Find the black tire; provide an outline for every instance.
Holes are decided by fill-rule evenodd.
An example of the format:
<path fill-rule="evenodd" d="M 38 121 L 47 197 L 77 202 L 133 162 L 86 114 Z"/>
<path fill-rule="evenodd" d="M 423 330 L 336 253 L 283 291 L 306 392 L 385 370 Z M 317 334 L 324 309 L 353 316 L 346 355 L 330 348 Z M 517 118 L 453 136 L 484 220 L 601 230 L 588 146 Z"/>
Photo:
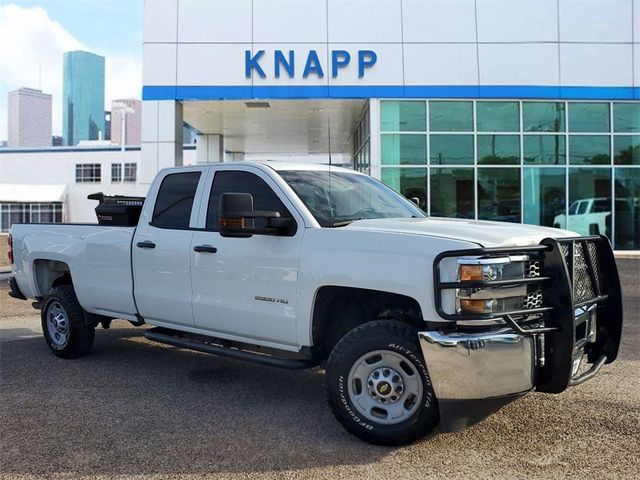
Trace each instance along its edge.
<path fill-rule="evenodd" d="M 95 333 L 95 327 L 86 324 L 84 312 L 78 301 L 73 288 L 70 284 L 52 287 L 47 294 L 41 312 L 41 321 L 44 337 L 52 353 L 59 357 L 68 359 L 80 357 L 88 353 L 93 344 Z M 66 317 L 66 324 L 64 340 L 52 338 L 48 324 L 48 316 L 49 312 L 59 311 L 61 307 Z"/>
<path fill-rule="evenodd" d="M 439 422 L 439 413 L 436 399 L 418 342 L 417 329 L 407 324 L 391 320 L 382 320 L 365 323 L 355 328 L 345 335 L 334 348 L 327 362 L 325 383 L 329 405 L 338 421 L 352 434 L 368 442 L 379 445 L 394 446 L 409 444 L 426 435 L 434 429 Z M 407 419 L 395 424 L 384 424 L 365 417 L 353 403 L 347 383 L 351 369 L 365 354 L 380 350 L 401 355 L 414 371 L 414 375 L 422 382 L 422 397 L 418 401 L 418 407 Z"/>

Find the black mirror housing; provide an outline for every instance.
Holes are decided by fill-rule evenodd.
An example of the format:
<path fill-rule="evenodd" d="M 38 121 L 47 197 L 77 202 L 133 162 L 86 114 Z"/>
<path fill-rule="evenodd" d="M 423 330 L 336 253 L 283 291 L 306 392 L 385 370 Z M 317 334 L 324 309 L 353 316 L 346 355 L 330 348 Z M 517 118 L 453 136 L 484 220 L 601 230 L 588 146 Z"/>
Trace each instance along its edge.
<path fill-rule="evenodd" d="M 253 211 L 253 198 L 251 194 L 247 193 L 223 193 L 220 198 L 220 206 L 219 229 L 221 235 L 227 237 L 250 237 L 254 234 L 273 235 L 281 235 L 285 230 L 289 230 L 293 223 L 293 219 L 280 216 L 280 212 L 274 211 Z M 258 218 L 267 220 L 267 226 L 263 228 L 255 228 L 255 224 L 254 219 Z"/>

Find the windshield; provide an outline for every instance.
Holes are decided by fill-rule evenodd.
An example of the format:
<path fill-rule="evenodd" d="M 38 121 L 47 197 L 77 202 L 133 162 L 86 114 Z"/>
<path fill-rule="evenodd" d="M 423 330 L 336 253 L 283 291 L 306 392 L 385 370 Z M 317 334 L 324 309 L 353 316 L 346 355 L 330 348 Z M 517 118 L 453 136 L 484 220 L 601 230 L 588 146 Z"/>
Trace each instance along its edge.
<path fill-rule="evenodd" d="M 335 227 L 344 226 L 356 220 L 365 219 L 394 218 L 417 218 L 426 216 L 421 210 L 396 192 L 368 176 L 341 172 L 289 170 L 278 172 L 300 198 L 322 227 Z"/>

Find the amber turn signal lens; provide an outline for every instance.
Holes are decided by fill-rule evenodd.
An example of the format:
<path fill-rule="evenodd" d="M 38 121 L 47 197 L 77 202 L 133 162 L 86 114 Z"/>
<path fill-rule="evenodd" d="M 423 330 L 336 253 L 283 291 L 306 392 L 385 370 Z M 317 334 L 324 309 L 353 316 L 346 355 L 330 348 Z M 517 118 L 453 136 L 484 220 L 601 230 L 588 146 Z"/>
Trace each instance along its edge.
<path fill-rule="evenodd" d="M 460 308 L 463 312 L 472 313 L 478 313 L 482 314 L 491 312 L 491 300 L 481 299 L 460 299 Z"/>
<path fill-rule="evenodd" d="M 221 217 L 219 220 L 219 225 L 223 227 L 229 227 L 244 228 L 245 226 L 244 218 Z"/>
<path fill-rule="evenodd" d="M 460 265 L 459 269 L 459 273 L 460 281 L 483 281 L 483 265 Z"/>

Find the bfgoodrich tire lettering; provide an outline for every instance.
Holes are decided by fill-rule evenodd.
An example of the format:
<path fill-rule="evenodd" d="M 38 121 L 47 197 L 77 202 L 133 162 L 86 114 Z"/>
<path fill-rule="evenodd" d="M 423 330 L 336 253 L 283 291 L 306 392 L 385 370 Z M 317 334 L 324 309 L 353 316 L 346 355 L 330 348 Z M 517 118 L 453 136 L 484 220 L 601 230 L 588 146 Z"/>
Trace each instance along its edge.
<path fill-rule="evenodd" d="M 351 433 L 368 442 L 381 445 L 400 445 L 410 443 L 424 436 L 435 428 L 439 420 L 438 407 L 427 370 L 420 351 L 416 329 L 410 325 L 394 321 L 383 320 L 370 322 L 357 327 L 345 335 L 338 343 L 332 352 L 327 363 L 325 381 L 329 405 L 339 422 Z M 419 392 L 419 396 L 403 410 L 400 402 L 411 401 L 411 392 Z M 386 417 L 391 408 L 400 413 L 391 419 Z M 389 387 L 402 393 L 396 395 Z M 370 362 L 370 373 L 366 369 Z M 358 388 L 353 386 L 354 379 Z M 381 385 L 383 390 L 377 390 Z M 389 392 L 387 396 L 381 394 Z"/>
<path fill-rule="evenodd" d="M 79 303 L 71 285 L 63 285 L 49 289 L 41 313 L 41 320 L 44 337 L 51 351 L 57 356 L 63 358 L 76 358 L 87 354 L 94 343 L 95 327 L 86 324 L 83 310 Z"/>

